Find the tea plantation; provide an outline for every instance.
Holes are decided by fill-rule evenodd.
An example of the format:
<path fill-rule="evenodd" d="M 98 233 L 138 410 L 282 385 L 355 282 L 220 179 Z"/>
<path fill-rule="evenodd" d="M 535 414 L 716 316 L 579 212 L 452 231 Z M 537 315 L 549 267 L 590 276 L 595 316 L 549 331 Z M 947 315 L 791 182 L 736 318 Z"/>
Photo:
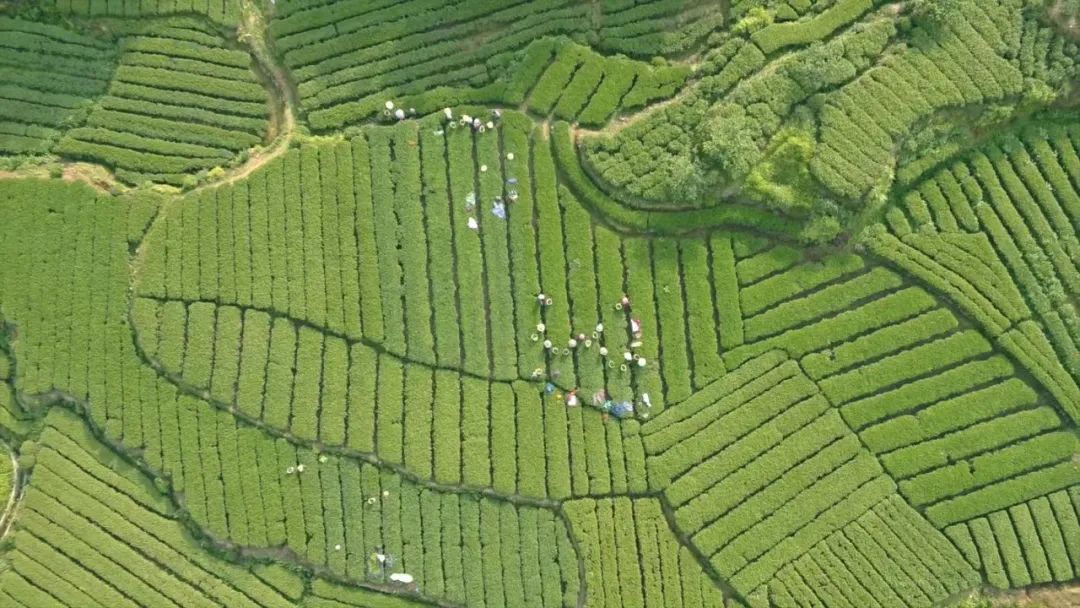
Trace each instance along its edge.
<path fill-rule="evenodd" d="M 1072 607 L 1080 577 L 1080 7 L 1067 0 L 14 0 L 0 3 L 0 443 L 0 606 L 18 608 L 215 607 L 934 608 L 1021 590 Z"/>

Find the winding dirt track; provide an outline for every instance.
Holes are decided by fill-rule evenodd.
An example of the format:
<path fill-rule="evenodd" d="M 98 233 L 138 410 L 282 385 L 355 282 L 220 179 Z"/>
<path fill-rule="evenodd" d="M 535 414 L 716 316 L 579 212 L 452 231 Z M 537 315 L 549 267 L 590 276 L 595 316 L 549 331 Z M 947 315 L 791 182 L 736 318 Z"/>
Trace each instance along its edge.
<path fill-rule="evenodd" d="M 258 169 L 280 156 L 287 150 L 296 131 L 296 105 L 286 72 L 275 60 L 266 43 L 266 31 L 265 17 L 251 0 L 242 0 L 242 19 L 237 34 L 238 40 L 249 47 L 251 54 L 262 71 L 269 79 L 268 93 L 271 110 L 271 118 L 269 130 L 272 136 L 272 143 L 269 148 L 252 154 L 244 164 L 228 172 L 224 178 L 207 184 L 203 187 L 229 184 L 242 180 Z"/>
<path fill-rule="evenodd" d="M 0 538 L 4 538 L 10 529 L 15 517 L 17 511 L 18 501 L 21 495 L 21 484 L 20 484 L 18 463 L 14 454 L 5 443 L 0 442 L 0 448 L 5 449 L 11 461 L 11 490 L 7 501 L 3 511 L 0 515 Z"/>

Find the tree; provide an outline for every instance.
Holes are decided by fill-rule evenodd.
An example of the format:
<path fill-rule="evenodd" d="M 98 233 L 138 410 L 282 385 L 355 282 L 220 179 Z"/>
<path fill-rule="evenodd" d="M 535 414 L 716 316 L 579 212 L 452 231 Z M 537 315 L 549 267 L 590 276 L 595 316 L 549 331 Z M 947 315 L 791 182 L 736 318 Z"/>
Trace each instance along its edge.
<path fill-rule="evenodd" d="M 674 158 L 669 168 L 668 192 L 670 197 L 675 200 L 690 203 L 696 206 L 701 206 L 705 190 L 706 181 L 704 177 L 704 170 L 691 160 L 683 155 Z"/>
<path fill-rule="evenodd" d="M 739 180 L 749 172 L 761 154 L 757 139 L 761 134 L 760 125 L 740 106 L 726 102 L 711 112 L 702 125 L 699 145 L 703 158 L 725 174 L 734 181 Z"/>
<path fill-rule="evenodd" d="M 775 13 L 761 6 L 757 6 L 750 9 L 745 16 L 732 27 L 732 32 L 737 34 L 744 33 L 751 33 L 772 24 L 775 20 Z"/>
<path fill-rule="evenodd" d="M 804 225 L 799 234 L 799 239 L 803 244 L 810 245 L 814 245 L 823 244 L 833 240 L 839 235 L 842 229 L 841 223 L 836 217 L 829 215 L 817 215 Z"/>
<path fill-rule="evenodd" d="M 911 6 L 911 14 L 917 23 L 933 33 L 946 28 L 952 19 L 962 16 L 964 0 L 914 0 Z"/>
<path fill-rule="evenodd" d="M 814 141 L 808 132 L 791 129 L 778 135 L 763 161 L 757 164 L 747 177 L 743 191 L 746 196 L 785 214 L 804 217 L 814 211 L 821 200 L 820 189 L 810 171 L 809 162 L 814 152 Z"/>

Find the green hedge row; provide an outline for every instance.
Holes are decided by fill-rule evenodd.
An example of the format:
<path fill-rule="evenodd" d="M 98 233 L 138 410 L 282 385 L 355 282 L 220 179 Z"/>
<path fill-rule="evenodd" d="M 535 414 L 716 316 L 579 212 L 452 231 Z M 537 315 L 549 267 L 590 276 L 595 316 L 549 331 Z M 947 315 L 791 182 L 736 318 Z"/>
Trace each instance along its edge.
<path fill-rule="evenodd" d="M 505 198 L 508 191 L 514 187 L 506 185 L 505 163 L 510 162 L 501 148 L 500 138 L 492 134 L 488 138 L 474 133 L 473 153 L 467 158 L 469 162 L 480 167 L 487 166 L 488 171 L 479 171 L 476 175 L 477 216 L 482 246 L 486 287 L 487 325 L 489 325 L 492 372 L 494 378 L 507 379 L 517 376 L 516 370 L 518 341 L 525 342 L 525 336 L 516 335 L 512 269 L 508 241 L 508 221 L 497 217 L 491 211 L 491 202 L 498 198 Z M 514 203 L 507 201 L 507 217 L 515 213 Z"/>
<path fill-rule="evenodd" d="M 501 162 L 504 180 L 517 179 L 516 185 L 505 184 L 506 190 L 515 189 L 519 199 L 511 204 L 512 208 L 508 214 L 508 234 L 515 315 L 515 336 L 519 346 L 517 350 L 517 373 L 530 372 L 545 365 L 543 349 L 535 348 L 523 339 L 535 332 L 536 323 L 543 316 L 535 297 L 542 292 L 540 278 L 541 270 L 537 262 L 538 252 L 542 250 L 537 240 L 537 230 L 533 222 L 536 215 L 538 202 L 533 188 L 540 185 L 534 181 L 534 172 L 536 165 L 532 156 L 534 124 L 519 114 L 508 114 L 503 116 L 501 130 L 503 155 L 505 160 Z M 598 249 L 596 257 L 601 258 L 602 253 Z M 508 158 L 512 153 L 513 161 Z"/>
<path fill-rule="evenodd" d="M 1070 493 L 1063 490 L 1048 495 L 1048 501 L 1065 547 L 1065 551 L 1073 567 L 1074 575 L 1077 569 L 1077 556 L 1080 556 L 1080 534 L 1080 522 L 1075 508 L 1070 499 Z M 1036 504 L 1043 499 L 1037 499 L 1031 508 L 1040 526 L 1052 531 L 1053 527 L 1049 522 L 1048 513 L 1041 507 L 1036 510 Z M 1058 558 L 1052 558 L 1052 561 L 1062 561 Z M 1053 541 L 1045 544 L 1052 545 Z M 1056 552 L 1060 557 L 1060 551 Z"/>
<path fill-rule="evenodd" d="M 461 332 L 457 326 L 458 310 L 458 288 L 455 279 L 455 267 L 453 207 L 451 194 L 448 187 L 445 139 L 428 124 L 423 124 L 419 132 L 420 170 L 423 176 L 422 191 L 428 250 L 429 269 L 434 335 L 435 360 L 441 366 L 461 365 Z"/>
<path fill-rule="evenodd" d="M 249 62 L 244 62 L 238 66 L 220 64 L 211 62 L 203 58 L 190 58 L 160 54 L 164 49 L 158 49 L 156 45 L 151 45 L 147 52 L 133 52 L 127 48 L 121 59 L 121 65 L 159 70 L 175 71 L 185 75 L 191 75 L 221 81 L 242 81 L 248 79 Z M 197 48 L 203 48 L 196 45 L 191 45 Z M 211 52 L 218 49 L 207 49 Z"/>
<path fill-rule="evenodd" d="M 1009 511 L 1002 510 L 990 514 L 988 518 L 1000 551 L 1005 569 L 1013 585 L 1020 587 L 1029 585 L 1033 583 L 1031 572 L 1026 561 L 1020 539 L 1017 533 L 1017 528 L 1013 522 Z"/>
<path fill-rule="evenodd" d="M 1075 421 L 1080 419 L 1080 390 L 1074 380 L 1063 368 L 1052 352 L 1049 342 L 1038 326 L 1034 321 L 1026 320 L 999 337 L 999 343 L 1051 393 L 1068 416 Z"/>
<path fill-rule="evenodd" d="M 89 114 L 86 125 L 118 133 L 126 133 L 162 143 L 157 145 L 172 147 L 167 142 L 200 146 L 190 149 L 201 155 L 206 155 L 206 148 L 236 151 L 259 144 L 262 139 L 257 135 L 265 125 L 260 121 L 249 119 L 243 126 L 237 125 L 231 128 L 198 122 L 185 124 L 184 130 L 177 130 L 177 120 L 199 119 L 216 120 L 219 114 L 200 117 L 198 108 L 186 108 L 186 112 L 171 116 L 162 114 L 159 107 L 136 100 L 127 100 L 108 96 L 102 102 L 101 108 Z"/>
<path fill-rule="evenodd" d="M 790 300 L 744 320 L 744 330 L 747 341 L 768 337 L 840 311 L 857 302 L 898 288 L 902 284 L 899 275 L 883 268 L 879 267 L 840 283 L 830 285 L 803 297 Z"/>
<path fill-rule="evenodd" d="M 743 499 L 766 488 L 802 462 L 834 443 L 833 451 L 853 455 L 858 447 L 858 439 L 848 432 L 836 414 L 821 414 L 826 405 L 819 397 L 801 402 L 777 418 L 778 424 L 760 427 L 742 440 L 718 453 L 736 457 L 733 463 L 713 456 L 707 464 L 692 470 L 665 489 L 665 494 L 676 508 L 676 520 L 687 533 L 693 533 L 737 506 Z"/>
<path fill-rule="evenodd" d="M 577 121 L 581 124 L 589 126 L 600 126 L 606 123 L 614 113 L 618 110 L 628 94 L 635 86 L 636 81 L 642 77 L 641 73 L 632 69 L 635 65 L 626 60 L 620 61 L 608 60 L 608 65 L 603 74 L 602 79 L 585 106 L 577 116 Z"/>
<path fill-rule="evenodd" d="M 900 492 L 915 506 L 924 506 L 973 489 L 990 485 L 1021 473 L 1069 459 L 1076 449 L 1076 438 L 1066 432 L 1050 432 L 1009 445 L 1005 447 L 945 466 L 900 482 Z"/>
<path fill-rule="evenodd" d="M 220 114 L 229 114 L 247 118 L 263 118 L 266 114 L 266 103 L 226 99 L 211 95 L 188 91 L 156 87 L 151 84 L 132 83 L 117 79 L 110 85 L 108 100 L 103 100 L 103 104 L 112 103 L 112 97 L 172 106 L 180 105 Z M 232 120 L 231 118 L 220 118 L 214 120 Z"/>
<path fill-rule="evenodd" d="M 1060 426 L 1060 419 L 1051 407 L 1042 406 L 1034 409 L 1020 411 L 973 425 L 946 435 L 893 451 L 882 456 L 882 464 L 895 478 L 904 479 L 938 467 L 943 467 L 958 459 L 962 459 Z"/>
<path fill-rule="evenodd" d="M 804 493 L 787 506 L 793 508 L 824 509 L 804 525 L 799 525 L 800 518 L 791 511 L 781 511 L 772 515 L 769 527 L 773 533 L 746 543 L 753 550 L 742 553 L 746 557 L 764 551 L 758 558 L 732 575 L 732 584 L 738 589 L 750 590 L 765 582 L 794 555 L 800 555 L 835 531 L 845 526 L 854 518 L 891 494 L 896 488 L 886 476 L 878 476 L 856 487 L 848 477 L 839 487 L 827 488 L 843 497 L 833 504 L 836 496 L 826 498 L 823 494 L 811 496 L 817 492 Z M 730 545 L 712 558 L 711 562 L 719 568 Z M 734 563 L 742 563 L 742 559 L 733 559 Z M 777 538 L 770 543 L 769 538 Z"/>
<path fill-rule="evenodd" d="M 270 335 L 268 360 L 266 370 L 266 380 L 264 397 L 263 420 L 276 428 L 288 428 L 291 405 L 292 385 L 292 372 L 295 364 L 296 342 L 296 328 L 285 318 L 279 317 L 274 319 Z"/>
<path fill-rule="evenodd" d="M 197 29 L 163 27 L 159 32 L 152 30 L 150 34 L 131 37 L 123 40 L 122 48 L 125 62 L 132 58 L 139 60 L 161 61 L 150 57 L 163 56 L 183 62 L 177 65 L 185 65 L 191 67 L 201 66 L 198 70 L 211 70 L 205 75 L 228 74 L 235 78 L 248 79 L 242 72 L 250 69 L 251 59 L 247 53 L 239 50 L 224 48 L 224 40 L 216 36 L 207 34 Z"/>
<path fill-rule="evenodd" d="M 216 23 L 227 26 L 235 26 L 239 20 L 241 12 L 239 0 L 217 0 L 210 2 L 183 2 L 178 0 L 174 2 L 141 2 L 110 0 L 48 0 L 42 3 L 47 10 L 54 11 L 62 15 L 72 15 L 80 17 L 155 17 L 184 14 L 196 12 Z"/>
<path fill-rule="evenodd" d="M 418 126 L 414 124 L 402 124 L 395 128 L 393 134 L 393 146 L 394 162 L 391 169 L 394 180 L 394 199 L 375 198 L 377 204 L 388 204 L 391 199 L 398 224 L 398 239 L 405 303 L 405 320 L 407 355 L 412 360 L 427 364 L 435 364 L 435 347 L 431 324 L 432 304 L 429 293 L 428 262 L 428 236 L 425 230 L 424 202 L 421 198 L 420 167 L 419 151 L 417 147 Z"/>
<path fill-rule="evenodd" d="M 936 306 L 936 301 L 922 289 L 915 287 L 908 287 L 810 324 L 790 329 L 775 336 L 727 351 L 722 355 L 727 366 L 733 367 L 772 349 L 783 348 L 795 356 L 801 356 L 811 352 L 840 344 L 864 333 L 909 319 Z"/>
<path fill-rule="evenodd" d="M 629 239 L 623 241 L 625 255 L 624 268 L 636 268 L 637 272 L 627 272 L 625 280 L 626 292 L 632 297 L 631 306 L 632 313 L 640 320 L 644 328 L 659 327 L 659 311 L 656 302 L 655 274 L 652 268 L 651 260 L 652 256 L 650 242 L 645 239 Z M 638 394 L 650 394 L 656 409 L 661 412 L 665 406 L 665 388 L 659 366 L 653 365 L 637 370 L 631 379 Z M 637 352 L 648 360 L 659 361 L 660 346 L 657 339 L 644 340 Z M 627 342 L 633 342 L 631 335 L 627 334 Z M 650 415 L 658 413 L 654 411 Z"/>
<path fill-rule="evenodd" d="M 587 56 L 587 50 L 577 45 L 564 45 L 556 54 L 554 60 L 546 69 L 530 93 L 528 102 L 530 109 L 541 114 L 549 114 L 554 108 L 576 72 Z M 588 62 L 596 71 L 596 61 Z"/>
<path fill-rule="evenodd" d="M 937 309 L 930 312 L 872 332 L 824 351 L 808 354 L 799 361 L 808 376 L 817 379 L 832 375 L 847 369 L 929 340 L 955 330 L 958 324 L 956 318 L 946 309 Z"/>
<path fill-rule="evenodd" d="M 665 387 L 665 397 L 673 402 L 682 401 L 691 395 L 693 389 L 692 380 L 691 355 L 684 326 L 687 314 L 684 303 L 682 271 L 677 240 L 664 238 L 652 241 L 653 277 L 659 297 L 657 301 L 657 320 L 659 324 L 660 350 L 665 354 L 661 372 Z"/>
<path fill-rule="evenodd" d="M 823 391 L 833 403 L 841 404 L 894 385 L 906 379 L 916 377 L 953 364 L 962 362 L 990 351 L 991 345 L 976 331 L 963 331 L 904 351 L 837 375 L 822 380 L 820 384 Z"/>
<path fill-rule="evenodd" d="M 714 301 L 713 275 L 710 266 L 711 255 L 708 242 L 702 239 L 679 241 L 681 274 L 685 293 L 686 316 L 693 373 L 693 386 L 697 389 L 722 376 L 726 371 L 720 355 L 720 333 L 727 333 L 722 328 L 718 330 L 715 316 L 717 305 Z"/>
<path fill-rule="evenodd" d="M 790 269 L 797 273 L 803 273 L 813 266 L 805 268 L 799 264 L 803 259 L 803 252 L 800 248 L 786 244 L 779 244 L 738 260 L 735 269 L 739 282 L 739 286 L 749 291 L 753 291 L 753 285 Z M 740 291 L 740 302 L 743 295 Z"/>
<path fill-rule="evenodd" d="M 801 264 L 789 270 L 777 273 L 740 290 L 739 297 L 743 314 L 749 316 L 756 314 L 785 300 L 862 269 L 864 265 L 862 258 L 855 255 L 831 256 L 821 263 Z"/>
<path fill-rule="evenodd" d="M 778 369 L 788 358 L 782 351 L 773 350 L 739 366 L 685 400 L 677 408 L 666 410 L 642 426 L 642 433 L 648 454 L 659 454 L 696 433 L 703 427 L 718 416 L 726 413 L 775 384 L 797 374 L 797 366 L 790 362 Z"/>
<path fill-rule="evenodd" d="M 788 378 L 773 385 L 766 385 L 766 390 L 742 403 L 735 409 L 723 415 L 717 415 L 716 408 L 711 412 L 716 418 L 711 420 L 699 420 L 702 424 L 690 441 L 686 440 L 649 459 L 650 480 L 661 487 L 667 485 L 664 480 L 670 480 L 696 467 L 717 451 L 735 441 L 743 435 L 752 431 L 771 418 L 776 416 L 786 409 L 818 392 L 816 388 L 805 376 L 798 375 Z M 708 441 L 702 440 L 706 436 Z"/>
<path fill-rule="evenodd" d="M 575 71 L 572 79 L 562 89 L 557 103 L 554 108 L 555 115 L 564 120 L 572 120 L 582 111 L 605 76 L 604 66 L 595 61 L 586 61 Z"/>
<path fill-rule="evenodd" d="M 467 227 L 468 216 L 488 214 L 489 202 L 476 198 L 477 209 L 472 213 L 465 210 L 468 194 L 476 191 L 475 178 L 476 169 L 472 154 L 472 139 L 465 128 L 448 132 L 446 144 L 451 208 L 451 219 L 454 229 L 454 258 L 456 262 L 460 329 L 463 354 L 462 369 L 487 375 L 490 369 L 488 325 L 483 315 L 475 314 L 460 314 L 464 311 L 476 311 L 485 303 L 484 289 L 485 279 L 481 237 Z"/>
<path fill-rule="evenodd" d="M 165 70 L 158 68 L 121 63 L 115 74 L 115 78 L 125 83 L 152 87 L 173 88 L 187 92 L 225 99 L 230 103 L 234 101 L 253 103 L 262 102 L 266 97 L 266 91 L 256 83 L 253 76 L 247 73 L 248 78 L 246 82 L 178 71 L 174 69 Z"/>
<path fill-rule="evenodd" d="M 934 504 L 926 509 L 925 514 L 934 525 L 941 527 L 978 516 L 1019 503 L 1031 497 L 1052 492 L 1076 484 L 1078 476 L 1075 466 L 1067 461 L 1016 476 L 996 484 L 953 498 Z"/>
<path fill-rule="evenodd" d="M 779 49 L 787 46 L 805 44 L 823 39 L 838 29 L 857 19 L 874 5 L 870 0 L 843 0 L 808 19 L 799 21 L 773 24 L 751 34 L 751 40 L 760 47 L 764 53 L 770 54 Z"/>
<path fill-rule="evenodd" d="M 174 158 L 179 163 L 189 158 L 191 163 L 224 162 L 233 155 L 227 150 L 211 148 L 205 146 L 145 137 L 131 133 L 95 127 L 80 127 L 69 131 L 66 136 L 79 143 L 112 147 L 134 155 L 146 153 L 167 158 Z"/>
<path fill-rule="evenodd" d="M 1029 407 L 1035 404 L 1037 399 L 1034 391 L 1019 379 L 1010 378 L 1004 381 L 989 385 L 970 392 L 965 392 L 955 387 L 949 392 L 950 396 L 912 414 L 901 415 L 861 431 L 861 435 L 869 447 L 876 452 L 888 451 L 935 438 L 942 434 L 960 429 L 994 416 Z M 959 374 L 957 379 L 968 383 L 975 376 L 994 372 L 992 363 L 977 369 L 966 370 L 973 375 Z"/>
<path fill-rule="evenodd" d="M 373 261 L 378 269 L 378 281 L 382 312 L 383 340 L 389 350 L 400 355 L 406 351 L 403 302 L 404 298 L 402 274 L 397 241 L 398 223 L 394 213 L 393 177 L 391 161 L 391 131 L 384 129 L 370 131 L 368 142 L 371 165 L 371 192 L 373 229 L 377 252 Z"/>
<path fill-rule="evenodd" d="M 687 549 L 681 547 L 665 520 L 659 504 L 655 499 L 619 497 L 600 499 L 583 499 L 567 502 L 564 509 L 585 563 L 585 599 L 593 606 L 632 606 L 673 605 L 702 607 L 724 605 L 723 594 L 707 576 Z"/>

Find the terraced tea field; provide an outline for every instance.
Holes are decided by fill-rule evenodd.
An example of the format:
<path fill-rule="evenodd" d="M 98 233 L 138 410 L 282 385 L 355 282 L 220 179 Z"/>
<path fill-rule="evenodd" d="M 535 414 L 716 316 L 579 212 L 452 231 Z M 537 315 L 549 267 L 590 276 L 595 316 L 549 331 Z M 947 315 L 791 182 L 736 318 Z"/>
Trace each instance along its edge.
<path fill-rule="evenodd" d="M 975 596 L 1027 590 L 1069 607 L 1080 579 L 1080 44 L 1075 3 L 1032 0 L 507 0 L 29 0 L 0 3 L 0 439 L 12 454 L 0 469 L 0 605 L 7 607 L 498 607 L 921 608 L 984 605 Z"/>

